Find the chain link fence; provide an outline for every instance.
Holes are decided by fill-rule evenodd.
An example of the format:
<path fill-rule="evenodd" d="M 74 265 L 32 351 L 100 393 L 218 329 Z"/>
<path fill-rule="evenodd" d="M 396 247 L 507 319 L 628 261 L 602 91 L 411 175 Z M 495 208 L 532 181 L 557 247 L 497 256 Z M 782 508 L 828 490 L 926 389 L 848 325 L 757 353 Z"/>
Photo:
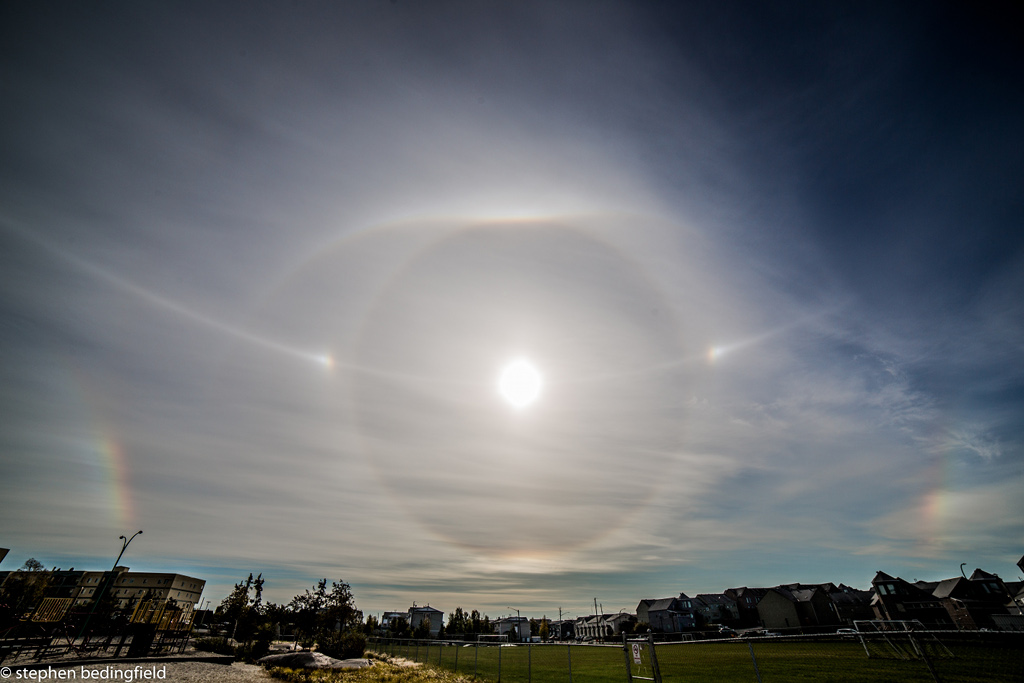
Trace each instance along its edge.
<path fill-rule="evenodd" d="M 1024 682 L 1024 633 L 920 631 L 916 632 L 738 638 L 653 644 L 643 640 L 608 644 L 502 644 L 400 639 L 370 639 L 371 650 L 499 683 L 637 683 L 650 680 L 656 683 L 742 681 L 754 683 L 778 683 L 794 681 L 964 683 Z"/>

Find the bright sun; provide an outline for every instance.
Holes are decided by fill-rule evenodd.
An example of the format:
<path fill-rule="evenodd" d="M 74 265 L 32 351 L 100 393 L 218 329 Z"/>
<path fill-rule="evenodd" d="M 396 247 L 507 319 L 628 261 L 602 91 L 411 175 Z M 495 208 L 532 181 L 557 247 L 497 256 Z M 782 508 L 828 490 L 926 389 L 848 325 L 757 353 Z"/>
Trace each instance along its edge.
<path fill-rule="evenodd" d="M 498 382 L 498 388 L 500 395 L 515 408 L 522 408 L 533 402 L 539 397 L 543 383 L 541 375 L 529 361 L 524 359 L 517 359 L 505 365 L 501 371 Z"/>

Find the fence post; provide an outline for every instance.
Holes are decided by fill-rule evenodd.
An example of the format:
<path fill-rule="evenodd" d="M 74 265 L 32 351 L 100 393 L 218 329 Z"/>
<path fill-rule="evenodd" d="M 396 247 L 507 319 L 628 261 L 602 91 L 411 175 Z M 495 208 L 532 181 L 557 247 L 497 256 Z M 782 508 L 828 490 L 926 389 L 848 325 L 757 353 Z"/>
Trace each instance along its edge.
<path fill-rule="evenodd" d="M 762 683 L 762 680 L 759 671 L 755 655 L 751 643 L 748 639 L 746 642 L 747 643 L 750 654 L 752 660 L 755 673 L 758 683 Z"/>
<path fill-rule="evenodd" d="M 631 671 L 632 663 L 630 658 L 630 654 L 625 631 L 622 631 L 622 645 L 626 668 L 626 677 L 627 683 L 632 683 L 633 678 Z"/>
<path fill-rule="evenodd" d="M 497 683 L 501 683 L 501 674 L 502 666 L 501 668 L 502 651 L 501 646 L 499 641 L 498 648 L 498 674 Z"/>
<path fill-rule="evenodd" d="M 571 644 L 567 644 L 568 659 L 569 671 L 569 683 L 572 683 L 573 679 L 572 678 L 571 652 Z"/>
<path fill-rule="evenodd" d="M 474 665 L 474 676 L 477 676 L 478 668 L 479 644 L 479 640 L 477 640 L 475 644 L 474 650 L 475 654 Z"/>
<path fill-rule="evenodd" d="M 527 648 L 528 646 L 528 683 L 532 683 L 532 644 L 528 642 Z"/>
<path fill-rule="evenodd" d="M 649 631 L 648 638 L 653 675 L 655 679 L 656 683 L 662 683 L 660 668 L 657 658 L 653 633 Z"/>

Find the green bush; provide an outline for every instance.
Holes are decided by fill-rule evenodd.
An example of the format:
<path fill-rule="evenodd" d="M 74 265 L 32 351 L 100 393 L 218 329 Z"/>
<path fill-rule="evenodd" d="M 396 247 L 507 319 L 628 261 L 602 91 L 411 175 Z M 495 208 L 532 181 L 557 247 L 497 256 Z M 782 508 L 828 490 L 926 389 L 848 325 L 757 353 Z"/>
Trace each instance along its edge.
<path fill-rule="evenodd" d="M 211 652 L 218 654 L 231 655 L 235 655 L 235 649 L 228 639 L 223 637 L 206 637 L 193 639 L 193 645 L 196 650 Z"/>
<path fill-rule="evenodd" d="M 242 661 L 249 663 L 253 663 L 269 653 L 269 642 L 263 642 L 255 640 L 250 642 L 238 645 L 234 651 L 235 656 Z"/>
<path fill-rule="evenodd" d="M 338 659 L 362 658 L 367 642 L 365 634 L 352 630 L 341 633 L 335 632 L 326 637 L 322 642 L 318 641 L 318 651 L 328 656 Z"/>

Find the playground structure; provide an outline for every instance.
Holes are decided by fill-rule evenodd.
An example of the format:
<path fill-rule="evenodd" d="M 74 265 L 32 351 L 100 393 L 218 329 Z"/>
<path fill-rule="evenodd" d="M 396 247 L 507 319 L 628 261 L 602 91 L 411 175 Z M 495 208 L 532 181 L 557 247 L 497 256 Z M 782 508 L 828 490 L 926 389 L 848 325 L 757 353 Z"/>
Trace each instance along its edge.
<path fill-rule="evenodd" d="M 50 657 L 59 657 L 73 653 L 82 658 L 97 657 L 142 657 L 183 652 L 190 638 L 195 613 L 191 605 L 178 606 L 173 603 L 142 600 L 135 605 L 130 614 L 126 611 L 117 612 L 106 619 L 94 619 L 92 613 L 73 611 L 74 598 L 44 598 L 36 608 L 0 633 L 0 662 L 26 659 L 38 662 Z"/>

